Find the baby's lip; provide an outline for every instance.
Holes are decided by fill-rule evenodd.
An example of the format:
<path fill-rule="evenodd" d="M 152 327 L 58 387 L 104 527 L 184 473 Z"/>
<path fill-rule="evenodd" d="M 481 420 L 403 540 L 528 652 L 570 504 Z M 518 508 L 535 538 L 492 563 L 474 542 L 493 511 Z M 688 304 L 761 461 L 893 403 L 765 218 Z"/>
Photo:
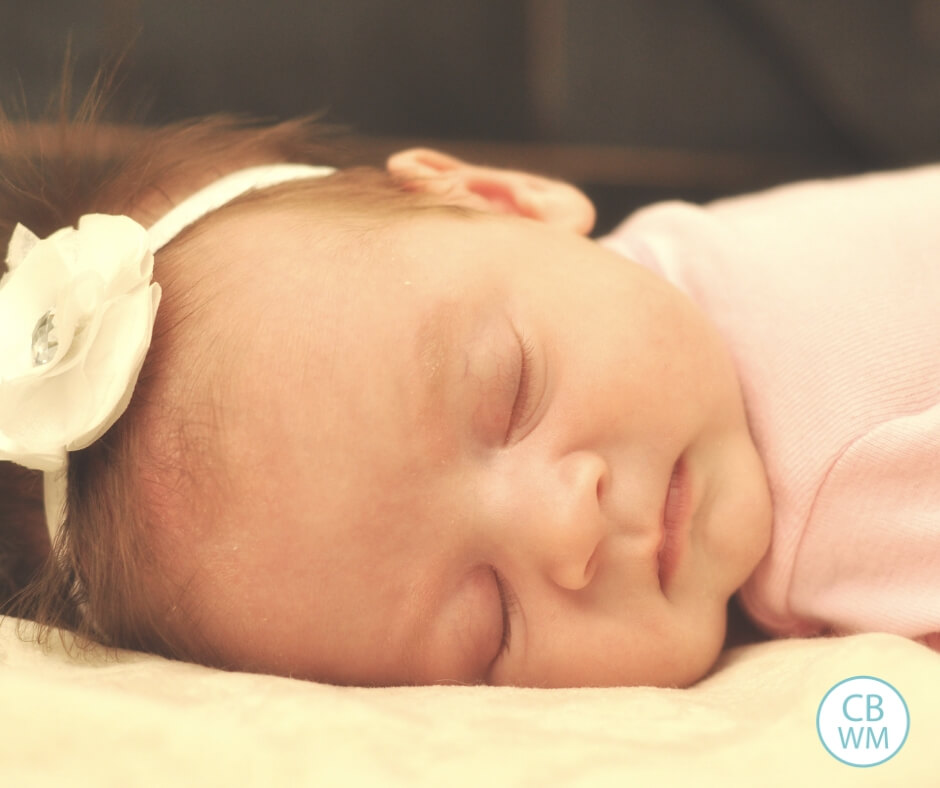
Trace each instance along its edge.
<path fill-rule="evenodd" d="M 675 572 L 682 554 L 683 538 L 690 505 L 690 489 L 689 469 L 683 453 L 674 465 L 666 487 L 660 520 L 662 533 L 656 556 L 658 567 L 658 576 L 661 590 L 665 593 Z"/>

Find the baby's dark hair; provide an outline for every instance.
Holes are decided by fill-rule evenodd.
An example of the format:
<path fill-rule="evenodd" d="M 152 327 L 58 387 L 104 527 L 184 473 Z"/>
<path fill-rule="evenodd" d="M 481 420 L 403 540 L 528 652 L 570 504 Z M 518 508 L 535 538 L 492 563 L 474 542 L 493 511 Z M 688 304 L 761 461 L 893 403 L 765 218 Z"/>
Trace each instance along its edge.
<path fill-rule="evenodd" d="M 184 588 L 164 586 L 155 595 L 153 583 L 161 583 L 156 547 L 161 537 L 148 504 L 155 488 L 165 491 L 167 500 L 192 500 L 200 489 L 187 468 L 206 451 L 200 417 L 168 405 L 150 393 L 173 362 L 173 348 L 187 339 L 186 326 L 201 305 L 196 295 L 176 285 L 181 268 L 193 262 L 188 252 L 209 215 L 173 241 L 155 257 L 154 276 L 164 293 L 154 330 L 153 341 L 128 410 L 99 441 L 69 456 L 67 518 L 54 544 L 50 545 L 44 518 L 41 474 L 0 462 L 0 611 L 35 623 L 34 636 L 44 640 L 55 627 L 73 631 L 81 642 L 93 641 L 212 664 L 217 660 L 194 626 L 180 626 Z M 42 238 L 90 213 L 128 214 L 146 227 L 182 198 L 228 172 L 267 162 L 297 162 L 345 166 L 351 157 L 337 142 L 337 133 L 309 118 L 265 125 L 222 115 L 160 127 L 117 125 L 102 122 L 102 91 L 96 86 L 71 117 L 35 123 L 15 122 L 0 113 L 0 247 L 5 248 L 17 222 Z M 380 169 L 348 166 L 329 178 L 283 185 L 241 198 L 217 213 L 253 201 L 272 206 L 317 202 L 327 206 L 339 205 L 369 214 L 408 211 L 430 204 Z M 153 418 L 156 411 L 168 438 L 157 448 L 145 439 L 143 422 Z"/>

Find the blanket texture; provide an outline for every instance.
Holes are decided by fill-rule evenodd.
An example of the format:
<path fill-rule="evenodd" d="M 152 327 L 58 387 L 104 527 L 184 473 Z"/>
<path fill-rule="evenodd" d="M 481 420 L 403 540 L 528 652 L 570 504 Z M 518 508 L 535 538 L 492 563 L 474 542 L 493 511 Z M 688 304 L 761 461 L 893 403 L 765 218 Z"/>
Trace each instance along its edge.
<path fill-rule="evenodd" d="M 56 637 L 46 650 L 16 637 L 14 619 L 0 623 L 0 774 L 6 786 L 96 786 L 179 785 L 226 786 L 376 785 L 483 786 L 764 786 L 933 786 L 940 777 L 940 655 L 924 646 L 894 635 L 870 634 L 843 638 L 776 641 L 740 647 L 726 652 L 710 676 L 689 690 L 642 688 L 543 690 L 453 686 L 372 689 L 338 687 L 275 677 L 224 672 L 125 651 L 111 657 L 97 650 L 71 656 Z M 891 760 L 871 768 L 853 768 L 832 758 L 816 735 L 816 710 L 827 690 L 842 679 L 861 674 L 878 676 L 894 685 L 906 699 L 911 719 L 908 741 Z"/>

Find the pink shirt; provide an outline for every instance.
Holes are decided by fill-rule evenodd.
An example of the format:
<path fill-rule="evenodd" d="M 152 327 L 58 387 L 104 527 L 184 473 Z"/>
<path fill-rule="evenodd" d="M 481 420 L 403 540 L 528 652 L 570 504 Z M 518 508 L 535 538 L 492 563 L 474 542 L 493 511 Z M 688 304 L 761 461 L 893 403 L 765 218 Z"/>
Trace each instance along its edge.
<path fill-rule="evenodd" d="M 601 243 L 662 274 L 697 302 L 722 331 L 737 365 L 751 430 L 766 467 L 774 505 L 772 547 L 739 594 L 745 610 L 766 630 L 781 635 L 885 631 L 917 638 L 940 632 L 940 165 L 899 172 L 797 184 L 699 207 L 679 202 L 661 203 L 636 212 Z"/>

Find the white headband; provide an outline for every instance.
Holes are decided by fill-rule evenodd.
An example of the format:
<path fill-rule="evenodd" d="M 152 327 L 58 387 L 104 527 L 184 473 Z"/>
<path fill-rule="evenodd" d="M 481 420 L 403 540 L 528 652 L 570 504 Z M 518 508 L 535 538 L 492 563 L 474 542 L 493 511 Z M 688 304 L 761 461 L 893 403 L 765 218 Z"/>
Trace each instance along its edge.
<path fill-rule="evenodd" d="M 189 225 L 244 193 L 294 180 L 327 176 L 335 169 L 299 164 L 275 164 L 252 167 L 226 175 L 182 201 L 147 230 L 127 216 L 89 214 L 81 217 L 76 227 L 66 227 L 41 240 L 19 223 L 11 236 L 7 259 L 8 271 L 0 281 L 0 459 L 44 471 L 45 510 L 50 536 L 54 540 L 66 517 L 68 452 L 85 448 L 103 435 L 126 410 L 151 341 L 153 325 L 161 294 L 160 286 L 152 281 L 153 255 Z"/>

